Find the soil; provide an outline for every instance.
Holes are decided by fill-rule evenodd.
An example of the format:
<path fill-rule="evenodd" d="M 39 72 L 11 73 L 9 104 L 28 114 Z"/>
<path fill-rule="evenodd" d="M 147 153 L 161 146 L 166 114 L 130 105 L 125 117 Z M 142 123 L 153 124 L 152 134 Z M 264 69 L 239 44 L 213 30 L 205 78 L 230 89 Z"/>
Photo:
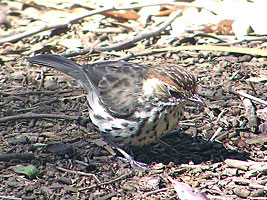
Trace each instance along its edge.
<path fill-rule="evenodd" d="M 190 51 L 164 52 L 146 56 L 134 57 L 128 61 L 145 65 L 162 64 L 176 64 L 184 67 L 198 77 L 198 93 L 208 106 L 200 107 L 193 105 L 187 105 L 184 119 L 177 125 L 177 129 L 162 139 L 165 144 L 156 143 L 146 147 L 124 147 L 136 160 L 148 164 L 151 170 L 136 170 L 119 158 L 120 154 L 104 141 L 92 124 L 88 115 L 85 89 L 81 89 L 75 80 L 52 69 L 30 66 L 26 59 L 34 54 L 55 53 L 60 54 L 66 52 L 67 48 L 45 45 L 45 41 L 58 41 L 62 37 L 73 37 L 74 33 L 79 33 L 79 23 L 67 30 L 51 34 L 39 34 L 25 38 L 15 43 L 4 43 L 5 54 L 2 50 L 0 76 L 0 199 L 112 199 L 181 199 L 174 186 L 173 180 L 190 185 L 196 193 L 204 193 L 208 199 L 267 199 L 267 163 L 267 122 L 266 112 L 261 111 L 267 106 L 240 95 L 240 91 L 267 102 L 267 89 L 266 76 L 267 72 L 266 59 L 262 57 L 228 52 L 200 51 Z M 81 64 L 90 63 L 103 60 L 116 60 L 119 56 L 115 53 L 89 53 L 85 55 L 74 56 L 70 58 Z M 259 41 L 231 45 L 237 47 L 266 49 L 266 43 Z M 26 173 L 19 173 L 15 170 L 18 165 L 33 166 L 38 171 L 31 176 Z M 90 42 L 97 38 L 104 38 L 108 34 L 92 32 Z M 107 40 L 118 35 L 123 33 L 113 33 L 108 35 Z M 42 47 L 36 51 L 32 48 L 41 43 Z M 150 47 L 156 47 L 156 42 L 150 41 Z M 171 45 L 183 38 L 176 38 Z M 150 40 L 144 40 L 139 43 L 143 44 Z M 260 78 L 265 76 L 265 80 Z"/>

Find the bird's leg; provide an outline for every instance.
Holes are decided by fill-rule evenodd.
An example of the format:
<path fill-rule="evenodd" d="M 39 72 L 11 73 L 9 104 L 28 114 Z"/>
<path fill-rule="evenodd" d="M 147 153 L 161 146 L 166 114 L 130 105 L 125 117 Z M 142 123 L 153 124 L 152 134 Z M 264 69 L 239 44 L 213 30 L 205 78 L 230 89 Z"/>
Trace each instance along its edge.
<path fill-rule="evenodd" d="M 140 162 L 137 161 L 133 159 L 133 157 L 126 152 L 121 148 L 113 141 L 107 136 L 102 135 L 103 138 L 110 144 L 120 152 L 124 157 L 125 158 L 119 157 L 119 158 L 124 161 L 129 163 L 132 167 L 132 168 L 140 170 L 145 170 L 150 169 L 148 165 L 144 163 Z"/>

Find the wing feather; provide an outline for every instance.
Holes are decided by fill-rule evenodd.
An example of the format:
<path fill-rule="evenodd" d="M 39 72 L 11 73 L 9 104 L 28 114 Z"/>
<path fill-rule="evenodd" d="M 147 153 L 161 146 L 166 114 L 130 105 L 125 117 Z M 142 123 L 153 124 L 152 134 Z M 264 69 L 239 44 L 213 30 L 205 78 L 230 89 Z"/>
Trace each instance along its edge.
<path fill-rule="evenodd" d="M 88 90 L 88 93 L 95 92 L 96 94 L 91 97 L 98 95 L 98 98 L 94 98 L 94 100 L 99 99 L 101 103 L 105 108 L 113 117 L 126 118 L 132 115 L 138 104 L 139 95 L 142 94 L 142 88 L 143 78 L 147 73 L 147 67 L 122 61 L 110 61 L 100 62 L 83 66 L 76 63 L 75 62 L 58 55 L 39 55 L 28 59 L 29 63 L 50 67 L 62 72 L 76 79 L 84 88 Z"/>
<path fill-rule="evenodd" d="M 109 62 L 99 63 L 89 66 L 85 67 L 84 69 L 89 76 L 90 73 L 90 78 L 94 83 L 99 93 L 100 99 L 102 104 L 103 104 L 113 117 L 125 118 L 131 116 L 138 105 L 138 99 L 142 92 L 142 80 L 146 73 L 146 67 L 120 61 L 115 62 Z"/>

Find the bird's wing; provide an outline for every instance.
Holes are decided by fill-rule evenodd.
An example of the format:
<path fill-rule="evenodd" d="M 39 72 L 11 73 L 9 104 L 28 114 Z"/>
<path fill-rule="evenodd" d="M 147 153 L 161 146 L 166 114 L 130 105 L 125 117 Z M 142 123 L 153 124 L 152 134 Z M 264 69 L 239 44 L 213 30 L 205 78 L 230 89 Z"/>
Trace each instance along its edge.
<path fill-rule="evenodd" d="M 101 102 L 113 117 L 123 118 L 128 117 L 132 115 L 134 111 L 138 106 L 138 99 L 142 93 L 142 80 L 146 73 L 146 67 L 134 64 L 121 61 L 110 61 L 84 66 L 84 70 L 87 75 L 96 87 L 98 91 Z"/>
<path fill-rule="evenodd" d="M 82 66 L 78 64 L 73 61 L 57 55 L 39 55 L 28 59 L 29 63 L 41 65 L 53 68 L 66 74 L 72 77 L 78 81 L 88 92 L 88 93 L 93 92 L 97 93 L 101 102 L 111 115 L 115 117 L 124 117 L 131 116 L 138 105 L 138 100 L 139 96 L 142 92 L 142 79 L 146 71 L 146 67 L 134 64 L 121 61 L 108 61 L 91 64 Z"/>

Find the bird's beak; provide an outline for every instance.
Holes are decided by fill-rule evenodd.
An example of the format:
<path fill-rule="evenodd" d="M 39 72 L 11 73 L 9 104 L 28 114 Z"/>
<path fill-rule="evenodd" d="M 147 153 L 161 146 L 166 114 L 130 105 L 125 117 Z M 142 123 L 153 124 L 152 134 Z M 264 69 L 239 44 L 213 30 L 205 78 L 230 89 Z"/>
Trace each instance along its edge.
<path fill-rule="evenodd" d="M 188 100 L 200 105 L 206 107 L 206 105 L 204 101 L 196 94 L 194 94 L 194 95 L 186 99 L 188 99 Z"/>

